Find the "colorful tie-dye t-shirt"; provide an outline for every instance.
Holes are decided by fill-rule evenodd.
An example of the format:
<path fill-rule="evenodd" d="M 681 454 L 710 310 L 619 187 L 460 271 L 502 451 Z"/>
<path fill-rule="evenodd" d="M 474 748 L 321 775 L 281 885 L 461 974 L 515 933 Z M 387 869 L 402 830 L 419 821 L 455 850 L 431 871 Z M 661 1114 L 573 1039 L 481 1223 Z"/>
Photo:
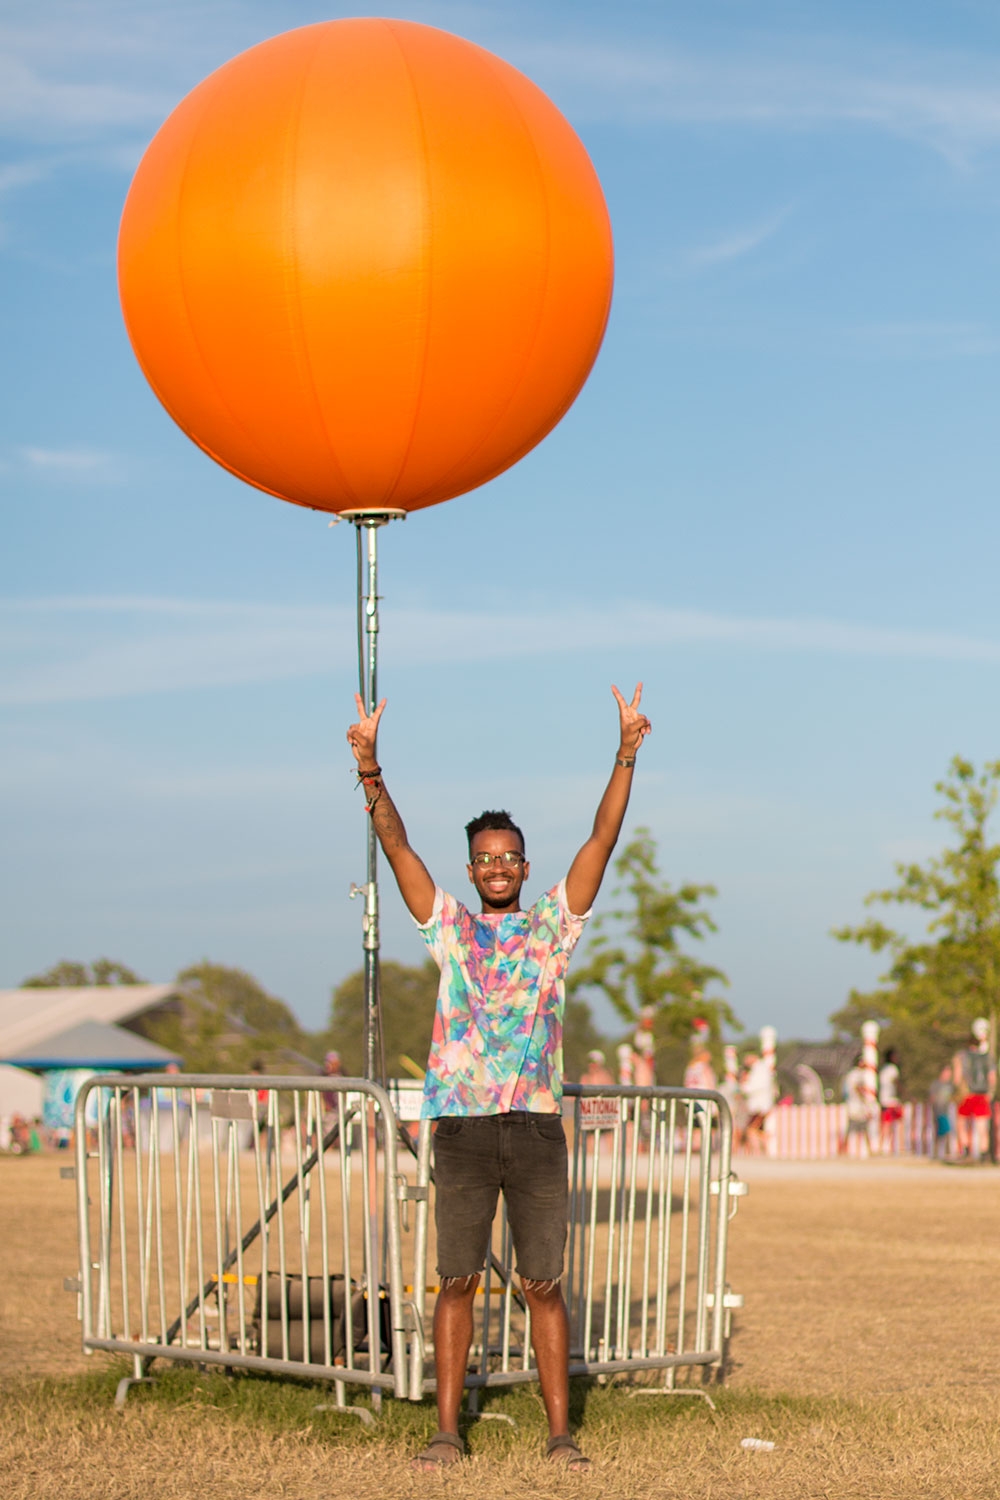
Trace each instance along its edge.
<path fill-rule="evenodd" d="M 569 958 L 588 918 L 569 912 L 563 880 L 526 911 L 472 914 L 460 901 L 436 887 L 431 919 L 418 927 L 442 971 L 422 1108 L 423 1117 L 485 1115 L 520 1110 L 544 1113 L 559 1111 L 562 1094 L 562 1033 L 565 998 L 564 978 Z"/>

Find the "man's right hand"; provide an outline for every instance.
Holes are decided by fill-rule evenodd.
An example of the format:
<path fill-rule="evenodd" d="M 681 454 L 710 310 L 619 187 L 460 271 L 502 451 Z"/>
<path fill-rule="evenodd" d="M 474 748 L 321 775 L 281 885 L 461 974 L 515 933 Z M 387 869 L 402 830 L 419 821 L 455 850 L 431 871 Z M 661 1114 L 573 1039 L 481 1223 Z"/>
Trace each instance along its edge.
<path fill-rule="evenodd" d="M 354 693 L 359 722 L 351 725 L 347 732 L 347 738 L 358 765 L 360 771 L 371 770 L 378 765 L 376 744 L 379 722 L 387 701 L 384 697 L 371 716 L 367 714 L 360 694 Z"/>

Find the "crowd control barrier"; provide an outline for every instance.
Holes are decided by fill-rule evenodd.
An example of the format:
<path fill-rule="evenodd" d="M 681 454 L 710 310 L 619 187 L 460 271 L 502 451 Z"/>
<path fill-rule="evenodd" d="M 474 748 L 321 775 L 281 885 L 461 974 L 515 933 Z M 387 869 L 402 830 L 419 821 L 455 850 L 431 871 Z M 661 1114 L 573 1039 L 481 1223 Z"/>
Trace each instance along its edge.
<path fill-rule="evenodd" d="M 434 1292 L 433 1137 L 430 1122 L 401 1122 L 385 1090 L 361 1080 L 160 1075 L 123 1078 L 119 1075 L 92 1079 L 76 1100 L 76 1157 L 80 1266 L 76 1280 L 85 1351 L 106 1350 L 132 1356 L 134 1373 L 119 1384 L 119 1402 L 159 1358 L 333 1381 L 338 1406 L 368 1416 L 368 1408 L 347 1406 L 349 1387 L 368 1386 L 376 1411 L 384 1394 L 417 1401 L 433 1391 L 432 1305 Z M 678 1089 L 569 1087 L 564 1112 L 570 1151 L 570 1218 L 564 1286 L 571 1322 L 571 1376 L 642 1376 L 671 1391 L 681 1370 L 722 1377 L 732 1308 L 742 1304 L 725 1283 L 728 1225 L 744 1187 L 731 1173 L 732 1125 L 726 1101 L 716 1092 Z M 473 1349 L 466 1384 L 472 1389 L 536 1380 L 527 1309 L 516 1277 L 509 1229 L 501 1203 L 487 1266 L 477 1296 Z"/>
<path fill-rule="evenodd" d="M 726 1100 L 714 1091 L 663 1088 L 567 1086 L 564 1113 L 570 1152 L 570 1216 L 564 1289 L 570 1320 L 570 1375 L 589 1377 L 661 1372 L 663 1389 L 673 1389 L 678 1371 L 688 1366 L 722 1374 L 732 1309 L 743 1304 L 726 1286 L 727 1229 L 738 1200 L 747 1188 L 731 1174 L 732 1124 Z M 466 1385 L 474 1390 L 537 1379 L 530 1344 L 530 1317 L 517 1283 L 510 1232 L 501 1200 L 489 1259 L 477 1294 L 473 1350 Z M 428 1337 L 430 1306 L 416 1298 L 416 1335 L 411 1351 L 411 1397 L 436 1389 Z M 432 1229 L 429 1198 L 418 1192 L 412 1285 L 436 1291 L 427 1274 Z M 420 1126 L 417 1190 L 431 1181 L 432 1133 L 428 1121 Z"/>
<path fill-rule="evenodd" d="M 84 1348 L 132 1355 L 136 1379 L 144 1378 L 149 1363 L 158 1358 L 333 1379 L 340 1406 L 348 1384 L 370 1387 L 376 1410 L 383 1392 L 405 1397 L 406 1345 L 397 1176 L 397 1124 L 387 1093 L 359 1080 L 292 1078 L 265 1082 L 258 1077 L 158 1076 L 95 1078 L 77 1099 L 75 1140 L 80 1258 L 79 1288 Z"/>

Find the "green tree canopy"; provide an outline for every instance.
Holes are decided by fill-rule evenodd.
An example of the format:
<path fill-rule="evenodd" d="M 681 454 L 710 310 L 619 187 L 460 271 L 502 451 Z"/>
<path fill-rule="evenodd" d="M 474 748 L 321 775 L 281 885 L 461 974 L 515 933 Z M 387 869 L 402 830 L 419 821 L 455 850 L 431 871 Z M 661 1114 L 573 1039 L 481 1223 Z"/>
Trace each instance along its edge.
<path fill-rule="evenodd" d="M 49 970 L 25 979 L 20 988 L 36 988 L 67 987 L 80 988 L 92 986 L 131 985 L 145 982 L 129 967 L 117 961 L 106 958 L 98 958 L 91 965 L 63 959 Z"/>
<path fill-rule="evenodd" d="M 185 969 L 177 976 L 178 1000 L 169 1007 L 134 1019 L 129 1026 L 181 1055 L 187 1072 L 245 1072 L 260 1063 L 268 1073 L 301 1072 L 306 1061 L 315 1060 L 319 1049 L 317 1040 L 302 1029 L 292 1010 L 282 1001 L 270 995 L 249 972 L 205 961 Z"/>
<path fill-rule="evenodd" d="M 1000 762 L 988 762 L 979 773 L 972 763 L 956 755 L 945 779 L 934 786 L 943 803 L 934 815 L 949 825 L 953 842 L 925 864 L 897 863 L 898 884 L 865 897 L 866 906 L 899 906 L 917 913 L 925 931 L 915 937 L 876 918 L 832 932 L 839 941 L 856 943 L 886 957 L 888 964 L 877 989 L 869 993 L 852 991 L 847 1004 L 829 1019 L 842 1034 L 857 1036 L 863 1019 L 878 1019 L 885 1029 L 881 1042 L 898 1047 L 904 1081 L 910 1093 L 924 1093 L 938 1070 L 969 1034 L 970 1023 L 976 1016 L 994 1017 L 1000 996 L 1000 844 L 989 841 L 988 826 L 1000 785 Z"/>
<path fill-rule="evenodd" d="M 427 959 L 421 966 L 409 966 L 390 960 L 381 963 L 381 994 L 385 1060 L 388 1077 L 405 1076 L 406 1069 L 399 1059 L 405 1055 L 422 1068 L 426 1065 L 432 1033 L 440 971 L 432 959 Z M 332 995 L 330 1025 L 326 1037 L 329 1046 L 340 1053 L 345 1071 L 352 1076 L 362 1076 L 364 1071 L 363 1015 L 364 1005 L 364 971 L 358 969 L 337 986 Z"/>
<path fill-rule="evenodd" d="M 717 894 L 714 886 L 688 883 L 675 888 L 659 874 L 656 844 L 648 829 L 639 827 L 613 863 L 619 882 L 613 892 L 619 903 L 613 911 L 593 919 L 592 936 L 581 962 L 571 969 L 569 988 L 574 998 L 580 990 L 592 989 L 604 994 L 631 1032 L 645 1005 L 655 1010 L 654 1033 L 658 1060 L 669 1057 L 672 1070 L 683 1056 L 695 1017 L 703 1017 L 709 1024 L 713 1038 L 719 1040 L 723 1026 L 740 1027 L 726 999 L 705 993 L 712 984 L 728 985 L 726 974 L 681 949 L 684 939 L 699 941 L 717 929 L 702 901 Z"/>

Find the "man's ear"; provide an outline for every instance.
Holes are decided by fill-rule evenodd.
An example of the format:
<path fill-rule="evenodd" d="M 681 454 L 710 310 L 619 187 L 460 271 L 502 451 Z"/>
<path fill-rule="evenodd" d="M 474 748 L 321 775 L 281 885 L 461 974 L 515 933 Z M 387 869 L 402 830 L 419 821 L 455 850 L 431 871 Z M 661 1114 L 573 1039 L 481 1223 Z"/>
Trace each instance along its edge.
<path fill-rule="evenodd" d="M 469 882 L 474 884 L 474 879 L 473 868 L 471 864 L 467 864 L 467 870 Z"/>

